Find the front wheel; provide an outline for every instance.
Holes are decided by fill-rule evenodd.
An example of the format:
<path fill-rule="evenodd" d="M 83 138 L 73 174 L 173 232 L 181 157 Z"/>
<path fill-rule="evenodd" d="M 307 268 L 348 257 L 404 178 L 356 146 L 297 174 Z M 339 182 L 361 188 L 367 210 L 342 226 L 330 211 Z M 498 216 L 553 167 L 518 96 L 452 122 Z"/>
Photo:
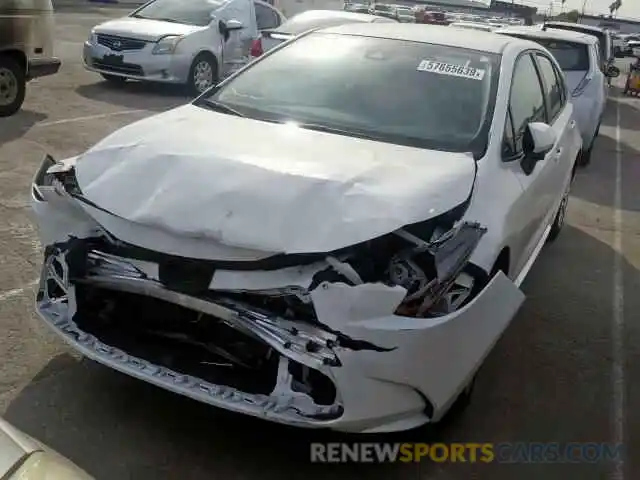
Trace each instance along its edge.
<path fill-rule="evenodd" d="M 0 56 L 0 117 L 7 117 L 16 113 L 21 107 L 24 101 L 26 92 L 26 78 L 24 69 L 11 57 L 4 56 Z"/>
<path fill-rule="evenodd" d="M 188 84 L 188 87 L 191 93 L 196 96 L 200 95 L 214 85 L 218 80 L 218 67 L 214 57 L 208 54 L 200 54 L 195 59 L 190 69 Z"/>

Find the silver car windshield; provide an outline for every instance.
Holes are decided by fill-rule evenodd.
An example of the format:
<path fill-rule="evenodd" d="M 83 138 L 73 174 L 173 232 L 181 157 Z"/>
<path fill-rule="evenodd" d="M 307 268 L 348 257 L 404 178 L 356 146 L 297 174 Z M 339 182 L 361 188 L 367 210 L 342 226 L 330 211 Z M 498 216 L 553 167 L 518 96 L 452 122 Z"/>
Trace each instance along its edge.
<path fill-rule="evenodd" d="M 211 13 L 225 3 L 225 0 L 155 0 L 134 12 L 131 16 L 136 18 L 151 19 L 198 26 L 207 26 L 211 21 Z"/>
<path fill-rule="evenodd" d="M 200 99 L 199 103 L 229 106 L 244 116 L 267 121 L 292 122 L 315 127 L 338 130 L 344 134 L 393 143 L 454 151 L 482 151 L 486 145 L 496 92 L 500 55 L 446 46 L 380 38 L 315 32 L 304 36 L 260 60 L 234 78 Z"/>

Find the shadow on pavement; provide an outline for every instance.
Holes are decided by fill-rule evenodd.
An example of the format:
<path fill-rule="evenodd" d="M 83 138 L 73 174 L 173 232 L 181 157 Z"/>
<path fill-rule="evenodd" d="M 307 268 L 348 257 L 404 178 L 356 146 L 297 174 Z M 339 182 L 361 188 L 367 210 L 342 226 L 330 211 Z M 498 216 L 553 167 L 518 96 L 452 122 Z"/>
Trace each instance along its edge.
<path fill-rule="evenodd" d="M 610 419 L 611 391 L 612 267 L 615 253 L 608 245 L 567 224 L 557 242 L 545 247 L 524 286 L 528 300 L 482 368 L 473 402 L 457 421 L 437 430 L 425 429 L 394 435 L 357 436 L 291 428 L 227 412 L 170 393 L 112 371 L 93 362 L 58 359 L 12 400 L 5 414 L 6 420 L 67 456 L 99 480 L 126 478 L 141 480 L 184 478 L 195 480 L 212 478 L 318 480 L 327 478 L 405 479 L 428 478 L 436 480 L 471 478 L 478 480 L 600 479 L 608 476 L 609 464 L 537 465 L 457 464 L 368 464 L 322 465 L 309 463 L 309 442 L 397 441 L 448 442 L 611 442 Z M 639 273 L 623 259 L 627 279 Z"/>
<path fill-rule="evenodd" d="M 21 138 L 33 125 L 47 118 L 47 115 L 41 113 L 23 109 L 18 112 L 14 115 L 10 117 L 0 118 L 0 146 L 11 141 Z"/>
<path fill-rule="evenodd" d="M 121 106 L 125 108 L 155 111 L 163 111 L 188 103 L 191 99 L 180 86 L 141 82 L 129 81 L 121 85 L 112 85 L 104 81 L 97 83 L 79 86 L 76 91 L 80 96 L 93 100 Z"/>
<path fill-rule="evenodd" d="M 609 135 L 601 134 L 596 140 L 592 162 L 587 166 L 578 170 L 578 175 L 571 192 L 572 196 L 598 205 L 613 208 L 615 200 L 616 166 L 618 145 L 615 137 L 616 133 L 609 130 Z M 640 179 L 640 152 L 635 145 L 630 145 L 628 134 L 621 135 L 620 147 L 622 158 L 623 201 L 621 206 L 623 210 L 632 211 L 640 211 L 640 198 L 637 194 L 637 184 Z M 622 130 L 636 130 L 640 125 L 640 111 L 624 102 L 620 102 L 620 126 Z M 603 120 L 603 125 L 615 128 L 616 124 L 615 104 L 611 104 L 606 113 Z M 640 98 L 638 104 L 640 108 Z"/>

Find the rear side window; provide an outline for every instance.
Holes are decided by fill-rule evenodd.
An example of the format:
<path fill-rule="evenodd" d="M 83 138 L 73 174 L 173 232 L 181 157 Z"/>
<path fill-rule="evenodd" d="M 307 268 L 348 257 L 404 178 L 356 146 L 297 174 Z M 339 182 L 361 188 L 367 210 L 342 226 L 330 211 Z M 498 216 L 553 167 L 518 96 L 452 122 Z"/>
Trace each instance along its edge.
<path fill-rule="evenodd" d="M 563 86 L 556 74 L 553 64 L 549 58 L 539 54 L 536 56 L 543 81 L 543 85 L 548 111 L 548 123 L 551 124 L 555 120 L 562 110 L 564 105 L 562 90 Z"/>

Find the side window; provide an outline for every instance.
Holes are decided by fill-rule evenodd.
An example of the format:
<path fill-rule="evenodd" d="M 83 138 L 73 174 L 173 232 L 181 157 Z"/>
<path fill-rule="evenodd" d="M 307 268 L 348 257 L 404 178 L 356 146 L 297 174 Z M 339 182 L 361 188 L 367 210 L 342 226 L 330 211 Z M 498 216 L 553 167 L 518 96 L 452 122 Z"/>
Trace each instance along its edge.
<path fill-rule="evenodd" d="M 257 27 L 259 31 L 278 27 L 280 24 L 280 18 L 276 11 L 268 6 L 257 3 L 254 3 L 256 15 Z"/>
<path fill-rule="evenodd" d="M 546 122 L 546 113 L 543 93 L 537 71 L 531 55 L 525 54 L 518 60 L 513 73 L 509 106 L 512 124 L 513 124 L 513 144 L 515 152 L 518 153 L 523 150 L 522 145 L 527 125 L 532 122 Z"/>
<path fill-rule="evenodd" d="M 551 60 L 545 56 L 538 54 L 536 56 L 540 69 L 540 73 L 542 77 L 548 113 L 547 123 L 552 124 L 560 113 L 564 105 L 561 94 L 561 85 L 556 75 L 556 71 Z"/>
<path fill-rule="evenodd" d="M 560 88 L 560 94 L 562 102 L 563 107 L 567 103 L 568 89 L 564 74 L 559 68 L 554 65 L 555 72 L 557 77 Z"/>

